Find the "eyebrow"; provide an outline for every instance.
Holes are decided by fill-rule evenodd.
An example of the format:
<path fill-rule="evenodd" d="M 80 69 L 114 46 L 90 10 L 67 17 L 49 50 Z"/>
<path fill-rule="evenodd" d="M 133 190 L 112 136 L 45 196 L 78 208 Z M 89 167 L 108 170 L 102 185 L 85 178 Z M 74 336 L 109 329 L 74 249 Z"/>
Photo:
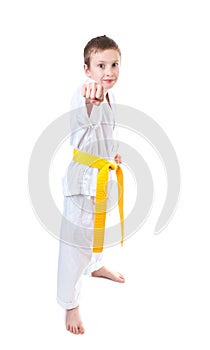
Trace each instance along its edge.
<path fill-rule="evenodd" d="M 104 61 L 100 60 L 96 62 L 101 63 L 106 63 L 110 61 Z M 118 58 L 117 60 L 111 61 L 113 63 L 119 62 Z"/>

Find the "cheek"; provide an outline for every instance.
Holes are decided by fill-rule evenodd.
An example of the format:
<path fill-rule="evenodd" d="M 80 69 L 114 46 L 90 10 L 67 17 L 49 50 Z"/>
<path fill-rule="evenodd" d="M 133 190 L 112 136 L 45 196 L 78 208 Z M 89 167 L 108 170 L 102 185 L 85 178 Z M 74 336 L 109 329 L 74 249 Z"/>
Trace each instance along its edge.
<path fill-rule="evenodd" d="M 94 77 L 99 78 L 103 76 L 103 73 L 100 71 L 95 71 L 94 73 Z"/>
<path fill-rule="evenodd" d="M 101 72 L 97 74 L 97 78 L 98 80 L 102 80 L 104 76 L 103 72 Z"/>

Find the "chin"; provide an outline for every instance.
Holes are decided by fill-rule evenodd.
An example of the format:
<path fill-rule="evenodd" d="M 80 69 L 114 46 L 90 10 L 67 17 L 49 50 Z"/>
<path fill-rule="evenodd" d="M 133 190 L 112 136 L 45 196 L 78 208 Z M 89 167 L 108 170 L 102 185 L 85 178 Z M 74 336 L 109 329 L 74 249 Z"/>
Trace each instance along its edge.
<path fill-rule="evenodd" d="M 103 87 L 107 90 L 111 89 L 115 84 L 117 82 L 112 82 L 114 83 L 103 83 Z"/>

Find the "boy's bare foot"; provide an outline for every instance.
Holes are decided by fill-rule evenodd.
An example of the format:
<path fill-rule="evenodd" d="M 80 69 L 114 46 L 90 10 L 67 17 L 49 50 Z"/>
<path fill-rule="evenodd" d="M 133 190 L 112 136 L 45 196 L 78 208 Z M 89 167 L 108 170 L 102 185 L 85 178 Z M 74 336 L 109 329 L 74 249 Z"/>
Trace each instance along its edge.
<path fill-rule="evenodd" d="M 118 272 L 113 272 L 111 271 L 107 268 L 103 266 L 103 267 L 96 271 L 92 272 L 92 276 L 95 277 L 100 277 L 107 278 L 113 281 L 123 283 L 125 282 L 125 279 L 123 275 Z"/>
<path fill-rule="evenodd" d="M 79 310 L 79 306 L 76 306 L 78 307 L 68 310 L 66 310 L 66 329 L 72 333 L 75 334 L 83 334 L 85 331 L 80 317 Z"/>

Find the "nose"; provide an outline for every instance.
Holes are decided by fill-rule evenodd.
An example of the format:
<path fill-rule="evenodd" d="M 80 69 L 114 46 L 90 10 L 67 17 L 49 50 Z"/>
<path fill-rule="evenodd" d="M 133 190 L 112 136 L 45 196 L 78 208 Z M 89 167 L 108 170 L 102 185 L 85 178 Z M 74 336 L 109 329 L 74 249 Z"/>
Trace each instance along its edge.
<path fill-rule="evenodd" d="M 106 76 L 111 76 L 112 74 L 112 67 L 111 67 L 107 65 L 106 70 Z"/>

